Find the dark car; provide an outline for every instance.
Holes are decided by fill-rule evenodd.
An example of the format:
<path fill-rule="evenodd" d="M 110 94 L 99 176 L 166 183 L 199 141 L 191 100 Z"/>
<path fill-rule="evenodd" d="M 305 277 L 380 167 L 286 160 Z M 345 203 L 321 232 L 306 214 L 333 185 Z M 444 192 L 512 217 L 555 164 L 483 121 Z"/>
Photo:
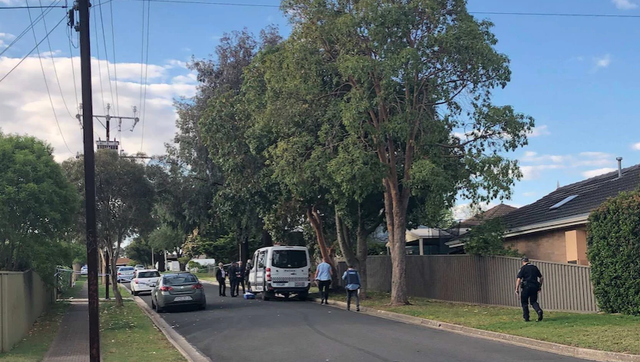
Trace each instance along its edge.
<path fill-rule="evenodd" d="M 191 305 L 196 306 L 203 311 L 206 307 L 206 298 L 203 286 L 195 275 L 187 272 L 182 273 L 168 274 L 162 275 L 152 292 L 152 306 L 156 311 L 161 312 L 169 307 Z"/>

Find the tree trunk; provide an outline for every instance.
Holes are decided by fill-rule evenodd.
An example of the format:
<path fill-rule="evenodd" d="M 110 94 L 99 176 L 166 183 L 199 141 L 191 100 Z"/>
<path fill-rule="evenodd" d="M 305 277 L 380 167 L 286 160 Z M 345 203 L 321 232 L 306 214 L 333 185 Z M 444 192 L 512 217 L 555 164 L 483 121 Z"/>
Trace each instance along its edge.
<path fill-rule="evenodd" d="M 115 251 L 112 252 L 110 265 L 111 269 L 111 278 L 113 295 L 116 300 L 116 307 L 123 307 L 124 305 L 122 296 L 120 293 L 119 286 L 117 282 L 117 267 L 116 265 L 121 244 L 122 238 L 123 237 L 119 236 L 117 242 L 116 246 Z"/>
<path fill-rule="evenodd" d="M 338 287 L 338 280 L 337 269 L 334 260 L 332 256 L 332 251 L 328 247 L 324 235 L 321 217 L 315 208 L 316 207 L 309 207 L 307 211 L 307 216 L 311 225 L 314 230 L 316 234 L 317 239 L 319 248 L 320 249 L 323 261 L 327 262 L 331 266 L 332 272 L 332 288 Z"/>
<path fill-rule="evenodd" d="M 353 251 L 350 243 L 348 239 L 348 235 L 346 231 L 346 225 L 343 224 L 341 219 L 338 213 L 336 211 L 335 215 L 336 229 L 338 243 L 340 247 L 342 253 L 346 260 L 347 264 L 354 267 L 358 267 L 358 261 Z"/>
<path fill-rule="evenodd" d="M 358 263 L 358 270 L 360 274 L 361 283 L 360 292 L 360 299 L 367 299 L 367 267 L 368 247 L 362 217 L 361 210 L 361 206 L 362 205 L 358 204 L 358 215 L 357 238 L 357 244 L 356 251 Z"/>
<path fill-rule="evenodd" d="M 405 305 L 409 304 L 406 286 L 406 244 L 405 240 L 406 224 L 406 207 L 403 207 L 403 203 L 400 196 L 397 180 L 388 177 L 384 179 L 385 187 L 384 197 L 385 201 L 385 209 L 389 233 L 389 241 L 391 254 L 392 268 L 391 305 Z"/>

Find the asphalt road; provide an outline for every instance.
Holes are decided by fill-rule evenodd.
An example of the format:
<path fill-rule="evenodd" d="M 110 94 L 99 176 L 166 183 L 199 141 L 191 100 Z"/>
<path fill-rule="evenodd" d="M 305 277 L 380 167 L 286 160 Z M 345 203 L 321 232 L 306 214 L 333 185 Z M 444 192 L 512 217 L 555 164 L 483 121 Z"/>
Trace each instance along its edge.
<path fill-rule="evenodd" d="M 361 361 L 408 362 L 444 362 L 561 361 L 585 361 L 580 359 L 566 357 L 520 347 L 392 321 L 309 302 L 282 299 L 267 302 L 227 297 L 218 297 L 217 286 L 205 285 L 208 303 L 206 311 L 183 309 L 160 314 L 166 321 L 192 344 L 215 362 L 262 361 L 297 362 Z M 143 299 L 150 304 L 150 295 L 141 295 Z"/>

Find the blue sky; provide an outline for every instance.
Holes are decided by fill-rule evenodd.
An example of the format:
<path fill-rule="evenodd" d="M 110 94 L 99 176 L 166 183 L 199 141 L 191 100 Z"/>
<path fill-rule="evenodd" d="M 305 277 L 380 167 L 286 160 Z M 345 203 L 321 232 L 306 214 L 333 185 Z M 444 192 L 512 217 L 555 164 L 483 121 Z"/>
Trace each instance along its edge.
<path fill-rule="evenodd" d="M 494 31 L 499 40 L 498 49 L 511 58 L 512 81 L 506 89 L 496 92 L 495 103 L 508 104 L 536 119 L 537 128 L 527 147 L 513 154 L 522 163 L 525 179 L 517 183 L 511 203 L 518 206 L 527 204 L 554 190 L 558 182 L 565 185 L 616 167 L 615 156 L 624 156 L 623 166 L 640 163 L 640 131 L 636 101 L 640 76 L 635 65 L 640 63 L 640 49 L 635 45 L 640 35 L 640 18 L 598 18 L 500 15 L 477 15 L 495 22 Z M 285 36 L 289 30 L 288 23 L 277 8 L 202 5 L 151 2 L 149 60 L 151 64 L 144 143 L 140 148 L 149 153 L 158 153 L 172 136 L 175 116 L 171 103 L 173 97 L 193 95 L 193 76 L 181 65 L 193 56 L 201 58 L 212 54 L 222 33 L 246 27 L 255 33 L 269 24 L 277 24 Z M 81 148 L 80 131 L 76 120 L 72 119 L 61 104 L 50 59 L 44 59 L 48 82 L 54 96 L 55 105 L 70 151 L 61 141 L 60 132 L 51 120 L 51 113 L 37 57 L 31 57 L 0 85 L 0 128 L 10 132 L 27 132 L 46 139 L 55 147 L 58 159 L 64 159 Z M 138 105 L 143 2 L 130 0 L 114 0 L 115 34 L 119 80 L 121 115 L 130 115 L 130 105 Z M 640 15 L 640 0 L 590 0 L 536 1 L 470 0 L 469 11 L 506 12 L 573 13 Z M 69 55 L 67 31 L 61 27 L 54 32 L 51 39 L 58 71 L 63 79 L 63 93 L 69 105 L 75 103 L 72 86 L 69 82 Z M 26 10 L 2 10 L 0 14 L 0 51 L 30 23 Z M 0 59 L 0 76 L 35 44 L 30 32 Z M 142 125 L 132 132 L 124 131 L 122 139 L 127 151 L 135 151 L 142 139 Z M 110 15 L 110 5 L 103 5 L 103 11 L 109 54 L 112 62 Z M 96 113 L 100 111 L 102 100 L 94 62 L 94 90 Z M 64 10 L 56 9 L 46 18 L 49 29 L 64 15 Z M 26 0 L 0 0 L 0 5 L 24 5 Z M 107 87 L 106 62 L 100 49 L 105 92 Z M 277 1 L 243 0 L 255 4 L 278 5 Z M 101 35 L 93 33 L 93 43 L 103 46 Z M 38 39 L 44 34 L 44 27 L 38 25 Z M 40 51 L 49 51 L 45 41 Z M 40 10 L 31 10 L 34 18 Z M 100 19 L 98 11 L 92 20 Z M 97 124 L 96 131 L 102 133 Z"/>

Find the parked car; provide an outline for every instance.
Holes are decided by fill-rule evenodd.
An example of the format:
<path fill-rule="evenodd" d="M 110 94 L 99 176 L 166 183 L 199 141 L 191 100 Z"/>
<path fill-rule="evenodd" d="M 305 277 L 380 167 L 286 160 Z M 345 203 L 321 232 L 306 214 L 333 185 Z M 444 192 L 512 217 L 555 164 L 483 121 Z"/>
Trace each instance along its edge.
<path fill-rule="evenodd" d="M 117 273 L 117 281 L 120 283 L 126 282 L 130 282 L 134 275 L 135 269 L 136 268 L 129 266 L 123 266 L 118 268 Z"/>
<path fill-rule="evenodd" d="M 142 265 L 139 264 L 135 266 L 135 270 L 143 270 L 146 268 Z"/>
<path fill-rule="evenodd" d="M 152 269 L 148 270 L 142 269 L 144 270 L 136 270 L 133 278 L 131 281 L 130 287 L 131 293 L 135 296 L 142 292 L 152 292 L 153 289 L 158 281 L 160 274 L 157 270 Z"/>
<path fill-rule="evenodd" d="M 86 265 L 82 267 L 80 271 L 80 275 L 86 275 L 84 276 L 88 275 L 88 269 Z"/>
<path fill-rule="evenodd" d="M 296 294 L 301 301 L 307 300 L 311 282 L 310 271 L 310 261 L 308 249 L 302 246 L 274 246 L 259 249 L 255 252 L 251 263 L 252 267 L 249 271 L 249 281 L 252 292 L 258 292 L 262 294 L 262 299 L 267 300 L 274 298 L 276 294 L 280 294 L 287 298 L 292 294 Z"/>
<path fill-rule="evenodd" d="M 161 312 L 169 307 L 188 305 L 194 305 L 203 311 L 206 307 L 206 296 L 203 286 L 195 275 L 188 272 L 181 272 L 179 273 L 162 275 L 152 292 L 152 306 L 157 312 Z"/>

